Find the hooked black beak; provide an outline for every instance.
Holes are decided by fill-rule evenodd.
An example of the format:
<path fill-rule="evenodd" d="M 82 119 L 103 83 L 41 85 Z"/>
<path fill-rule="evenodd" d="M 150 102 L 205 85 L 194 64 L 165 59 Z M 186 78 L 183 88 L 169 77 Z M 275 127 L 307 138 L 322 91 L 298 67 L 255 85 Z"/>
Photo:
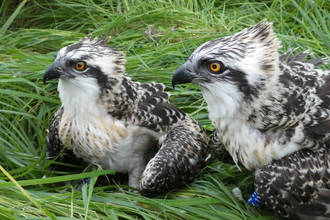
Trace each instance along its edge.
<path fill-rule="evenodd" d="M 186 64 L 184 64 L 176 70 L 172 78 L 172 85 L 174 89 L 176 84 L 180 84 L 191 83 L 196 76 L 193 75 L 188 72 L 187 71 L 185 65 Z"/>
<path fill-rule="evenodd" d="M 45 84 L 47 80 L 50 80 L 59 78 L 64 73 L 64 69 L 58 61 L 56 61 L 48 67 L 44 74 L 43 79 L 43 80 Z"/>

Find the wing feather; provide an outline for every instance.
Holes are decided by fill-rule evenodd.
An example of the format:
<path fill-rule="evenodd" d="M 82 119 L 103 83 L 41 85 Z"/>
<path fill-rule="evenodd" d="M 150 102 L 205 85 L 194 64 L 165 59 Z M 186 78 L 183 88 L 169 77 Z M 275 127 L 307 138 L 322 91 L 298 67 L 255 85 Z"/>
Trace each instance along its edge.
<path fill-rule="evenodd" d="M 151 159 L 142 175 L 140 186 L 142 195 L 150 197 L 160 193 L 167 192 L 173 189 L 181 187 L 193 181 L 200 170 L 205 167 L 208 162 L 209 154 L 207 145 L 208 143 L 208 137 L 203 127 L 199 125 L 196 121 L 189 119 L 177 124 L 167 133 L 164 141 L 162 144 L 160 149 L 153 159 Z"/>
<path fill-rule="evenodd" d="M 236 164 L 235 163 L 232 157 L 226 149 L 224 145 L 221 141 L 219 135 L 218 130 L 215 128 L 212 135 L 211 143 L 213 151 L 217 159 L 225 163 L 234 164 Z"/>
<path fill-rule="evenodd" d="M 59 135 L 58 126 L 60 122 L 64 111 L 64 107 L 62 106 L 56 113 L 54 117 L 50 122 L 49 128 L 48 128 L 46 137 L 47 143 L 47 157 L 51 159 L 55 158 L 56 157 L 63 151 L 64 145 L 60 139 L 59 140 Z"/>
<path fill-rule="evenodd" d="M 157 132 L 162 132 L 167 130 L 174 124 L 181 121 L 185 120 L 186 114 L 181 110 L 175 106 L 169 103 L 169 93 L 164 91 L 165 87 L 163 84 L 151 82 L 153 83 L 143 84 L 140 86 L 145 90 L 139 103 L 138 108 L 134 111 L 134 115 L 132 115 L 132 119 L 134 119 L 134 124 L 137 124 L 143 127 L 146 127 Z"/>
<path fill-rule="evenodd" d="M 260 171 L 256 173 L 255 183 L 256 189 L 262 199 L 269 208 L 282 218 L 287 219 L 321 219 L 330 218 L 330 165 L 330 147 L 317 150 L 304 149 L 282 158 L 274 161 L 269 165 L 263 167 Z"/>

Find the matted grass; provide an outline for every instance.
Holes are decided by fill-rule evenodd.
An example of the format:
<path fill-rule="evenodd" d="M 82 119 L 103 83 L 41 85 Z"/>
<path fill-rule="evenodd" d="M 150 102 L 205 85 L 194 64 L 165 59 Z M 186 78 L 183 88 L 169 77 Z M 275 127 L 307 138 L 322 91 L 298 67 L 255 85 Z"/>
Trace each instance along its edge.
<path fill-rule="evenodd" d="M 186 187 L 155 198 L 146 198 L 131 190 L 127 186 L 114 184 L 102 186 L 94 185 L 99 175 L 113 171 L 101 171 L 95 166 L 89 167 L 85 173 L 82 164 L 63 164 L 69 168 L 67 171 L 53 172 L 49 165 L 57 162 L 45 160 L 45 134 L 50 120 L 60 104 L 56 90 L 57 82 L 42 84 L 42 77 L 45 70 L 52 62 L 57 51 L 62 47 L 75 42 L 90 34 L 97 36 L 112 36 L 109 43 L 127 54 L 126 72 L 134 79 L 143 83 L 152 81 L 163 82 L 171 95 L 171 101 L 203 124 L 210 133 L 213 129 L 207 117 L 206 105 L 197 86 L 193 85 L 181 86 L 173 90 L 171 86 L 171 78 L 174 72 L 200 44 L 211 39 L 232 34 L 266 19 L 273 22 L 275 30 L 283 44 L 281 52 L 298 47 L 298 51 L 309 49 L 315 53 L 314 57 L 323 57 L 329 55 L 330 43 L 329 1 L 266 1 L 254 2 L 250 1 L 174 0 L 170 1 L 134 0 L 113 1 L 101 0 L 62 0 L 46 1 L 38 0 L 22 1 L 4 0 L 0 5 L 0 113 L 0 205 L 0 219 L 244 219 L 275 219 L 275 216 L 263 209 L 256 208 L 233 197 L 231 191 L 237 184 L 243 192 L 244 201 L 253 193 L 253 175 L 244 168 L 242 173 L 235 167 L 213 159 L 211 164 L 201 172 L 196 181 Z M 88 176 L 92 178 L 90 182 L 78 190 L 73 187 L 78 184 L 79 180 Z M 73 181 L 68 186 L 57 182 Z"/>

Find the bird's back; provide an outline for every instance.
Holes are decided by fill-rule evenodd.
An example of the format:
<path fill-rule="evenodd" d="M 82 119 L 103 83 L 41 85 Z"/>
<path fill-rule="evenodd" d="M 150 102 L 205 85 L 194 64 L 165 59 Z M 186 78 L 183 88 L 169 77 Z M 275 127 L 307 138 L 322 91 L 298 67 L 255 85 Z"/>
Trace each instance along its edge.
<path fill-rule="evenodd" d="M 171 126 L 176 123 L 184 121 L 187 116 L 184 112 L 169 102 L 169 93 L 164 91 L 165 87 L 164 84 L 152 82 L 150 83 L 142 84 L 138 87 L 142 91 L 142 95 L 139 102 L 138 106 L 130 117 L 128 117 L 132 124 L 136 124 L 143 127 L 153 130 L 157 132 L 163 132 L 167 130 Z"/>
<path fill-rule="evenodd" d="M 323 142 L 328 142 L 328 138 L 330 131 L 330 71 L 328 70 L 316 69 L 315 67 L 323 65 L 329 60 L 320 58 L 316 59 L 311 59 L 303 60 L 311 53 L 307 52 L 303 52 L 293 56 L 291 56 L 292 50 L 280 56 L 280 65 L 282 72 L 279 78 L 279 82 L 281 83 L 283 88 L 282 92 L 283 96 L 286 100 L 281 104 L 287 118 L 285 123 L 290 125 L 281 124 L 281 117 L 279 117 L 277 125 L 276 125 L 279 129 L 286 128 L 291 132 L 287 132 L 287 136 L 293 135 L 294 131 L 299 124 L 303 127 L 302 131 L 306 138 L 300 142 L 303 145 L 307 145 L 317 149 L 320 146 L 325 146 Z"/>

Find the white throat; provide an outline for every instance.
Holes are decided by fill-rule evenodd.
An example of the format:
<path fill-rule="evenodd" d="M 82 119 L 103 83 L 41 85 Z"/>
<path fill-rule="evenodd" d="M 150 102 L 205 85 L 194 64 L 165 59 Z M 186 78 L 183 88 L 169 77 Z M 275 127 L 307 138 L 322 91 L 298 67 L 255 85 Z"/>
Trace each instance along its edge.
<path fill-rule="evenodd" d="M 205 84 L 205 86 L 202 84 L 200 87 L 208 107 L 209 116 L 210 120 L 214 121 L 215 119 L 225 117 L 233 118 L 237 110 L 242 99 L 242 96 L 238 90 L 237 92 L 237 86 L 227 83 L 215 82 L 216 83 Z"/>
<path fill-rule="evenodd" d="M 72 118 L 78 115 L 82 116 L 86 114 L 86 117 L 91 117 L 104 114 L 106 110 L 102 108 L 98 108 L 97 100 L 99 99 L 100 90 L 98 85 L 96 79 L 93 78 L 77 77 L 76 78 L 64 79 L 59 78 L 58 88 L 59 96 L 64 107 L 67 118 Z"/>

